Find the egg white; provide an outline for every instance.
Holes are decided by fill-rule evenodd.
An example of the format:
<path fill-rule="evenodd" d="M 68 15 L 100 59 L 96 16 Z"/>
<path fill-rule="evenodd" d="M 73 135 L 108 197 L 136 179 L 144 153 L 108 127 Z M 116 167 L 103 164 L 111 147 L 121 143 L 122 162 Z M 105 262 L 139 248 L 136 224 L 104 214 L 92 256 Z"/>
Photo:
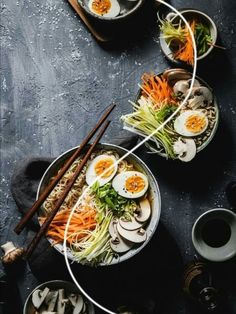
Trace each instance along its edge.
<path fill-rule="evenodd" d="M 188 137 L 192 137 L 197 136 L 203 133 L 207 129 L 208 125 L 208 119 L 206 115 L 202 112 L 197 110 L 187 110 L 179 115 L 175 120 L 174 123 L 174 128 L 177 133 L 184 136 Z M 201 131 L 197 132 L 192 132 L 186 128 L 185 124 L 187 120 L 191 115 L 195 115 L 205 119 L 206 123 L 205 122 L 205 126 Z"/>
<path fill-rule="evenodd" d="M 94 11 L 92 6 L 94 1 L 95 0 L 90 0 L 88 4 L 89 10 L 93 13 L 99 16 L 106 17 L 110 18 L 115 17 L 118 15 L 119 15 L 120 11 L 120 6 L 117 0 L 110 0 L 111 6 L 108 12 L 102 15 L 99 14 L 95 11 Z"/>
<path fill-rule="evenodd" d="M 144 195 L 146 192 L 149 186 L 147 177 L 142 173 L 137 171 L 125 171 L 127 172 L 123 172 L 115 176 L 112 182 L 112 185 L 116 192 L 120 195 L 126 198 L 138 198 Z M 144 180 L 145 184 L 145 186 L 142 191 L 136 193 L 132 193 L 126 190 L 125 184 L 127 179 L 136 175 L 140 177 Z"/>
<path fill-rule="evenodd" d="M 117 171 L 117 166 L 116 161 L 117 161 L 115 157 L 110 155 L 99 155 L 94 159 L 92 160 L 87 169 L 86 174 L 86 183 L 89 185 L 93 184 L 96 180 L 99 184 L 99 186 L 102 186 L 112 180 L 112 179 L 115 175 Z M 112 165 L 114 168 L 114 170 L 110 176 L 106 178 L 103 178 L 99 176 L 97 176 L 95 169 L 96 164 L 100 161 L 104 160 L 105 159 L 111 159 L 112 161 Z"/>

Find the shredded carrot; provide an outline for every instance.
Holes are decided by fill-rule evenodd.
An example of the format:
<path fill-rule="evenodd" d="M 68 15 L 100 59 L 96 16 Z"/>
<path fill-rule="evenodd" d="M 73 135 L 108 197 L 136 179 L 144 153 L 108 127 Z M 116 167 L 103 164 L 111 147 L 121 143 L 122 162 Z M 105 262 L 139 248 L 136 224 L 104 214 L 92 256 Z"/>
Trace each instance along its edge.
<path fill-rule="evenodd" d="M 193 65 L 194 59 L 194 52 L 192 39 L 189 31 L 186 25 L 185 27 L 185 31 L 186 35 L 185 36 L 186 40 L 183 46 L 180 46 L 180 47 L 177 52 L 176 50 L 174 57 L 175 56 L 176 59 L 183 61 L 191 65 Z M 190 26 L 193 33 L 195 32 L 195 29 L 196 23 L 194 20 L 190 22 Z"/>
<path fill-rule="evenodd" d="M 82 239 L 87 235 L 86 231 L 91 231 L 95 229 L 97 223 L 96 220 L 96 214 L 95 210 L 86 205 L 85 210 L 79 212 L 75 212 L 72 217 L 69 225 L 68 230 L 67 243 L 72 246 L 75 236 L 77 241 Z M 50 225 L 47 234 L 53 240 L 53 244 L 62 243 L 64 240 L 64 236 L 66 225 L 70 215 L 71 211 L 69 210 L 64 210 L 57 213 Z M 42 224 L 46 218 L 46 217 L 40 217 L 39 219 Z"/>
<path fill-rule="evenodd" d="M 164 104 L 171 103 L 175 104 L 177 102 L 176 101 L 173 96 L 173 92 L 166 79 L 162 76 L 158 76 L 152 73 L 145 73 L 142 77 L 142 86 L 141 84 L 142 92 L 143 96 L 148 97 L 150 97 L 154 102 L 154 109 L 161 107 Z"/>

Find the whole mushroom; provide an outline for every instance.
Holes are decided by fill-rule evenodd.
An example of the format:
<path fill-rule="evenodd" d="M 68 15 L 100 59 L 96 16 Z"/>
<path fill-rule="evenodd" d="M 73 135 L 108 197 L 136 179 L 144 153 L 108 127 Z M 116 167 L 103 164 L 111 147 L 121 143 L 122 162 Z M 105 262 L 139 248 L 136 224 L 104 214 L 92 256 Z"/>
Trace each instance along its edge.
<path fill-rule="evenodd" d="M 173 148 L 175 153 L 181 161 L 188 162 L 192 160 L 195 156 L 197 151 L 195 141 L 192 139 L 183 138 L 179 138 L 174 144 Z"/>
<path fill-rule="evenodd" d="M 1 247 L 4 252 L 4 256 L 1 257 L 3 263 L 6 264 L 11 264 L 13 263 L 21 257 L 24 253 L 24 248 L 20 247 L 19 248 L 14 245 L 13 242 L 10 241 L 1 246 Z"/>

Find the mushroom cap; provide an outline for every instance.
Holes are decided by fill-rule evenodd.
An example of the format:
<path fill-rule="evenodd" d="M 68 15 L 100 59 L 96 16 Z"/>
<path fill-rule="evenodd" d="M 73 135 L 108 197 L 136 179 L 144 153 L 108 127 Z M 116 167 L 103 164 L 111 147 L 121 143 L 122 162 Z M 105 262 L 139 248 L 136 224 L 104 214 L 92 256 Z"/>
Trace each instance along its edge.
<path fill-rule="evenodd" d="M 119 220 L 119 223 L 122 227 L 123 228 L 127 230 L 134 230 L 138 229 L 142 227 L 142 223 L 141 223 L 134 218 L 135 217 L 131 217 L 131 220 L 127 220 L 123 217 L 122 216 Z"/>
<path fill-rule="evenodd" d="M 180 80 L 176 82 L 173 87 L 173 92 L 176 94 L 180 93 L 184 95 L 186 94 L 189 88 L 188 80 Z"/>
<path fill-rule="evenodd" d="M 133 245 L 133 243 L 122 238 L 119 234 L 117 230 L 118 219 L 114 218 L 111 222 L 109 226 L 109 232 L 112 238 L 111 240 L 110 238 L 110 245 L 113 251 L 117 253 L 124 253 L 131 249 Z"/>
<path fill-rule="evenodd" d="M 186 143 L 186 150 L 184 154 L 178 156 L 179 159 L 184 162 L 188 162 L 192 160 L 195 156 L 197 151 L 195 141 L 192 139 L 184 139 L 184 140 Z"/>
<path fill-rule="evenodd" d="M 131 242 L 136 243 L 141 243 L 145 241 L 147 236 L 146 232 L 145 230 L 141 228 L 136 230 L 127 230 L 123 228 L 120 224 L 119 222 L 117 225 L 117 230 L 121 237 Z"/>
<path fill-rule="evenodd" d="M 140 209 L 137 216 L 135 218 L 138 222 L 142 223 L 146 222 L 149 218 L 151 214 L 151 208 L 149 200 L 147 198 L 143 198 L 145 199 L 140 200 L 139 205 L 140 205 Z"/>
<path fill-rule="evenodd" d="M 80 295 L 78 295 L 77 299 L 76 304 L 73 310 L 73 314 L 80 314 L 84 306 L 84 302 L 82 296 Z"/>
<path fill-rule="evenodd" d="M 179 68 L 174 68 L 176 69 L 169 69 L 163 72 L 163 76 L 167 79 L 167 83 L 168 82 L 170 86 L 174 86 L 177 81 L 181 80 L 185 80 L 190 79 L 192 75 L 190 73 L 183 69 Z"/>
<path fill-rule="evenodd" d="M 111 222 L 110 222 L 108 230 L 110 235 L 112 238 L 113 239 L 115 239 L 117 237 L 117 233 L 116 226 L 118 222 L 118 219 L 116 218 L 112 218 Z"/>
<path fill-rule="evenodd" d="M 111 239 L 110 241 L 110 245 L 113 251 L 117 253 L 124 253 L 128 251 L 133 247 L 134 243 L 127 240 L 123 238 L 117 232 L 117 236 L 116 239 Z"/>
<path fill-rule="evenodd" d="M 33 292 L 32 297 L 32 302 L 35 308 L 38 309 L 39 309 L 41 305 L 42 305 L 48 294 L 50 290 L 48 289 L 50 288 L 45 287 L 44 290 L 42 290 L 38 289 Z"/>

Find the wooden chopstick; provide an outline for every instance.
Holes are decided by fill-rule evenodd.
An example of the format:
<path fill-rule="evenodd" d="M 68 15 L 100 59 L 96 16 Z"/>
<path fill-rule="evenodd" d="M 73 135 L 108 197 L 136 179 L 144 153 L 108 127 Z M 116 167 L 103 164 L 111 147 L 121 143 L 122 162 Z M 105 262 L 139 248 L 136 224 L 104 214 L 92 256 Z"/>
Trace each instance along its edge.
<path fill-rule="evenodd" d="M 17 225 L 14 230 L 17 234 L 21 234 L 20 233 L 33 216 L 38 210 L 53 189 L 62 177 L 82 151 L 86 145 L 94 135 L 114 108 L 115 108 L 116 104 L 112 104 L 104 114 L 96 125 L 89 133 L 78 148 L 68 160 L 65 164 L 61 169 L 61 170 L 52 181 L 45 189 L 39 197 L 38 199 L 33 205 L 27 212 L 25 215 Z"/>
<path fill-rule="evenodd" d="M 106 121 L 104 125 L 100 131 L 95 139 L 95 140 L 86 153 L 81 162 L 78 166 L 74 174 L 67 185 L 65 189 L 58 199 L 53 209 L 50 214 L 45 220 L 40 229 L 31 242 L 28 246 L 24 255 L 25 259 L 29 258 L 32 253 L 41 239 L 43 235 L 47 232 L 49 226 L 59 209 L 76 180 L 78 176 L 90 157 L 93 151 L 93 150 L 103 135 L 110 123 L 110 121 Z"/>

